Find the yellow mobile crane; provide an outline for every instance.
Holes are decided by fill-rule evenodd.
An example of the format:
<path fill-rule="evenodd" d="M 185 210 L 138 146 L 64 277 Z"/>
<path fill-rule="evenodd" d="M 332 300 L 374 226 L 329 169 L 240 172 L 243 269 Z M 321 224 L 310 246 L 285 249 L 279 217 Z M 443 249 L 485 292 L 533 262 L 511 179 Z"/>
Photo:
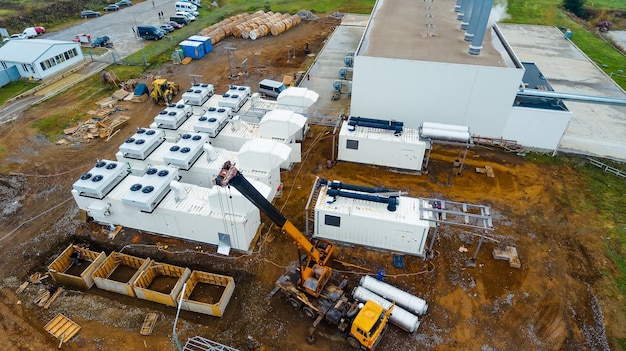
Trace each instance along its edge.
<path fill-rule="evenodd" d="M 312 243 L 260 193 L 245 178 L 230 161 L 227 160 L 215 181 L 220 186 L 232 186 L 270 218 L 285 233 L 294 241 L 299 251 L 303 251 L 305 255 L 299 259 L 297 264 L 289 266 L 286 271 L 275 283 L 276 287 L 270 294 L 270 298 L 280 291 L 285 295 L 292 306 L 303 311 L 309 318 L 316 318 L 311 328 L 308 339 L 312 344 L 315 340 L 314 332 L 318 324 L 324 319 L 328 322 L 334 324 L 343 332 L 348 331 L 347 341 L 352 347 L 369 351 L 374 350 L 381 339 L 386 327 L 392 308 L 385 312 L 381 306 L 372 301 L 366 302 L 362 307 L 355 301 L 350 301 L 343 291 L 347 283 L 346 279 L 338 286 L 327 284 L 332 275 L 332 269 L 325 265 L 334 250 L 333 244 L 325 240 L 320 240 Z"/>

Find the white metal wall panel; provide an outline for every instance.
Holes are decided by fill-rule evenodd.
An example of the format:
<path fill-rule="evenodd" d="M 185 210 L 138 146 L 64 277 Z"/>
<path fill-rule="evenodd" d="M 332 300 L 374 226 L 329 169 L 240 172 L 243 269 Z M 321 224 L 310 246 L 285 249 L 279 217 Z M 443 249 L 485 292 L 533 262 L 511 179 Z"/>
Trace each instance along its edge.
<path fill-rule="evenodd" d="M 418 128 L 420 123 L 426 121 L 451 124 L 468 125 L 474 134 L 495 137 L 501 136 L 517 90 L 523 75 L 522 69 L 468 65 L 361 56 L 355 56 L 351 106 L 351 115 L 374 118 L 403 120 L 407 127 Z"/>
<path fill-rule="evenodd" d="M 507 139 L 517 140 L 519 144 L 539 149 L 552 150 L 556 150 L 563 135 L 568 127 L 572 115 L 571 111 L 550 110 L 520 107 L 513 107 L 508 117 L 507 123 L 502 136 Z"/>

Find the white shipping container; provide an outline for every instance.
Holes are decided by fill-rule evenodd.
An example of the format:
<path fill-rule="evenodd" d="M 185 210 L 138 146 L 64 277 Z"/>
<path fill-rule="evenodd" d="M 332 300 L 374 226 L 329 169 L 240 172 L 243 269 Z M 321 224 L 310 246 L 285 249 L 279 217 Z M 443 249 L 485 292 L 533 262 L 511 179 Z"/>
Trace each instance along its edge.
<path fill-rule="evenodd" d="M 425 253 L 425 244 L 432 222 L 419 219 L 419 209 L 421 198 L 400 197 L 397 209 L 392 212 L 387 210 L 387 204 L 338 196 L 334 198 L 328 195 L 326 186 L 322 186 L 315 207 L 315 223 L 313 237 L 391 251 L 423 257 Z"/>
<path fill-rule="evenodd" d="M 338 154 L 338 160 L 417 171 L 422 169 L 424 157 L 426 150 L 430 148 L 430 143 L 420 140 L 418 130 L 405 127 L 400 135 L 394 135 L 394 131 L 381 129 L 358 126 L 354 127 L 349 126 L 347 122 L 343 122 L 339 135 Z"/>

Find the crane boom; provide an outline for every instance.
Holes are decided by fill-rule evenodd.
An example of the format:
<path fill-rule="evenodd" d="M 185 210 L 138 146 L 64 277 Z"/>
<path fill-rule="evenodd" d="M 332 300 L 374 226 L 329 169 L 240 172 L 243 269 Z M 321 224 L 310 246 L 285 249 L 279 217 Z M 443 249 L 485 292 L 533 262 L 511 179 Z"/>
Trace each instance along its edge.
<path fill-rule="evenodd" d="M 334 248 L 333 244 L 325 240 L 320 240 L 315 243 L 311 243 L 294 225 L 281 214 L 279 210 L 258 191 L 238 170 L 230 161 L 226 161 L 223 166 L 218 176 L 215 180 L 217 184 L 223 187 L 228 186 L 232 186 L 264 213 L 291 238 L 295 242 L 297 247 L 305 252 L 307 256 L 306 262 L 301 264 L 300 270 L 301 280 L 298 285 L 305 289 L 306 292 L 316 297 L 319 295 L 332 273 L 331 268 L 324 266 L 330 257 Z"/>

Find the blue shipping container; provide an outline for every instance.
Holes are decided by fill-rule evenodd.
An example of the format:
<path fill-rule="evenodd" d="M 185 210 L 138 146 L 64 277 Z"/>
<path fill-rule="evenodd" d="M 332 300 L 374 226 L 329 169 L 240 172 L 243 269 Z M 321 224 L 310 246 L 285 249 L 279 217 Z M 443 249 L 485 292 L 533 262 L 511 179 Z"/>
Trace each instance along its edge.
<path fill-rule="evenodd" d="M 193 59 L 201 59 L 205 54 L 203 45 L 204 44 L 200 42 L 186 40 L 179 43 L 180 48 L 183 50 L 185 57 L 190 57 Z"/>
<path fill-rule="evenodd" d="M 204 51 L 205 55 L 212 51 L 212 42 L 210 37 L 198 35 L 192 35 L 194 36 L 190 36 L 187 40 L 193 41 L 202 42 L 204 46 Z"/>

